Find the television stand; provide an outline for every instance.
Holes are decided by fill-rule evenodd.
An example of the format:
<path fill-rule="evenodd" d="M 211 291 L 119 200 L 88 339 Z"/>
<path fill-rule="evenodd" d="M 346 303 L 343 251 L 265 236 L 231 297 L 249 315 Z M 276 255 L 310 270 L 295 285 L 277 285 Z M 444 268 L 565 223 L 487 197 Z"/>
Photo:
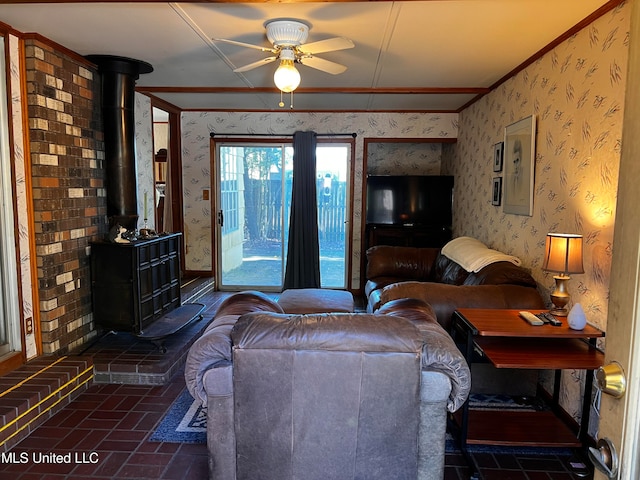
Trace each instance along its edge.
<path fill-rule="evenodd" d="M 373 246 L 380 245 L 420 247 L 433 247 L 440 248 L 450 241 L 452 236 L 450 226 L 436 225 L 405 225 L 399 224 L 395 225 L 383 224 L 368 224 L 366 227 L 366 236 L 367 244 L 365 250 Z"/>

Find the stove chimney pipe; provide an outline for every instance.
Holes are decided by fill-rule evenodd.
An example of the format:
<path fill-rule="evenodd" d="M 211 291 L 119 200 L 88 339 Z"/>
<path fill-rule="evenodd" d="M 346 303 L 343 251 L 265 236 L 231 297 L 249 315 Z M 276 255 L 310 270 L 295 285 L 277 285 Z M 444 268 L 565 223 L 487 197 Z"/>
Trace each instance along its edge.
<path fill-rule="evenodd" d="M 107 200 L 107 215 L 109 219 L 109 227 L 119 224 L 129 230 L 136 230 L 138 218 L 137 205 L 137 184 L 135 152 L 135 119 L 134 115 L 135 97 L 135 83 L 139 75 L 152 72 L 154 68 L 148 63 L 130 58 L 108 55 L 88 55 L 87 59 L 97 65 L 102 78 L 102 103 L 104 134 Z"/>

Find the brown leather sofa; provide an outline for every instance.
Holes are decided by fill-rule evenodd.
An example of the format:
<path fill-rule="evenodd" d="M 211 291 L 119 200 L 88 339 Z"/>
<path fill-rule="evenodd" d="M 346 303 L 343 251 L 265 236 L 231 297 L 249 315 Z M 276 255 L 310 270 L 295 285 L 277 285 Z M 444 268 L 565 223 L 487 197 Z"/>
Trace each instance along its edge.
<path fill-rule="evenodd" d="M 440 248 L 427 248 L 384 246 L 375 246 L 367 249 L 366 282 L 364 291 L 367 298 L 367 312 L 374 312 L 387 302 L 403 298 L 413 298 L 422 300 L 432 307 L 440 324 L 448 331 L 454 310 L 458 308 L 496 308 L 529 309 L 544 308 L 544 302 L 537 288 L 537 283 L 526 270 L 508 261 L 501 261 L 489 264 L 477 272 L 468 272 L 458 264 L 442 254 Z"/>
<path fill-rule="evenodd" d="M 224 301 L 211 323 L 189 351 L 185 368 L 186 383 L 192 395 L 207 405 L 207 438 L 210 478 L 220 480 L 246 479 L 275 480 L 323 480 L 327 478 L 382 480 L 393 478 L 411 478 L 419 480 L 442 480 L 444 472 L 444 451 L 447 415 L 462 406 L 469 393 L 471 379 L 467 364 L 450 337 L 435 320 L 430 306 L 416 300 L 391 302 L 382 313 L 284 314 L 277 303 L 256 292 L 243 292 Z"/>

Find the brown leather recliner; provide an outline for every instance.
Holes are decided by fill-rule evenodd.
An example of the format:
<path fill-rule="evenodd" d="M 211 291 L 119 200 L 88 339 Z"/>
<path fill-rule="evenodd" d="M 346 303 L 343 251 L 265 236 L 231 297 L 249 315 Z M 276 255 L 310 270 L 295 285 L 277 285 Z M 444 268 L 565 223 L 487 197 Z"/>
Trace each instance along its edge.
<path fill-rule="evenodd" d="M 477 272 L 468 272 L 457 263 L 443 255 L 439 248 L 427 248 L 384 246 L 375 246 L 367 250 L 367 261 L 365 293 L 367 298 L 367 311 L 373 312 L 385 303 L 395 299 L 408 298 L 420 299 L 433 307 L 439 323 L 448 331 L 454 310 L 458 308 L 494 308 L 533 309 L 544 308 L 544 302 L 537 288 L 537 283 L 526 270 L 507 261 L 500 261 L 488 265 Z"/>
<path fill-rule="evenodd" d="M 411 303 L 410 321 L 402 317 L 403 307 L 401 301 L 388 307 L 389 314 L 328 314 L 294 315 L 277 313 L 277 304 L 264 306 L 269 312 L 217 316 L 201 338 L 190 349 L 185 370 L 188 390 L 207 405 L 207 441 L 209 452 L 210 478 L 217 480 L 320 480 L 391 479 L 442 480 L 444 471 L 444 452 L 447 412 L 457 410 L 466 400 L 470 387 L 470 374 L 466 363 L 448 335 L 431 317 L 430 309 Z"/>

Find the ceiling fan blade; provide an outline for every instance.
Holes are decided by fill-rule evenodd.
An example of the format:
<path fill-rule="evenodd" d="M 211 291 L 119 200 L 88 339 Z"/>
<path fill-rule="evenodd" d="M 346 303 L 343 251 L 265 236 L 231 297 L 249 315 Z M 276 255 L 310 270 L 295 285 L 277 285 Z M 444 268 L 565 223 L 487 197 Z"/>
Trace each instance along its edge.
<path fill-rule="evenodd" d="M 234 73 L 239 73 L 248 71 L 266 64 L 270 63 L 274 61 L 279 57 L 276 56 L 272 56 L 274 57 L 268 57 L 252 63 L 241 67 L 239 67 L 233 70 Z"/>
<path fill-rule="evenodd" d="M 300 63 L 306 66 L 328 73 L 335 75 L 340 74 L 347 70 L 346 66 L 330 61 L 320 58 L 312 56 L 304 56 L 299 59 Z"/>
<path fill-rule="evenodd" d="M 347 49 L 352 48 L 356 45 L 351 40 L 343 37 L 336 37 L 319 41 L 301 45 L 299 49 L 301 52 L 309 54 L 314 54 Z"/>
<path fill-rule="evenodd" d="M 277 53 L 277 50 L 273 48 L 260 46 L 246 43 L 232 40 L 217 38 L 213 38 L 213 41 L 226 43 L 238 46 L 255 49 L 265 52 Z"/>

